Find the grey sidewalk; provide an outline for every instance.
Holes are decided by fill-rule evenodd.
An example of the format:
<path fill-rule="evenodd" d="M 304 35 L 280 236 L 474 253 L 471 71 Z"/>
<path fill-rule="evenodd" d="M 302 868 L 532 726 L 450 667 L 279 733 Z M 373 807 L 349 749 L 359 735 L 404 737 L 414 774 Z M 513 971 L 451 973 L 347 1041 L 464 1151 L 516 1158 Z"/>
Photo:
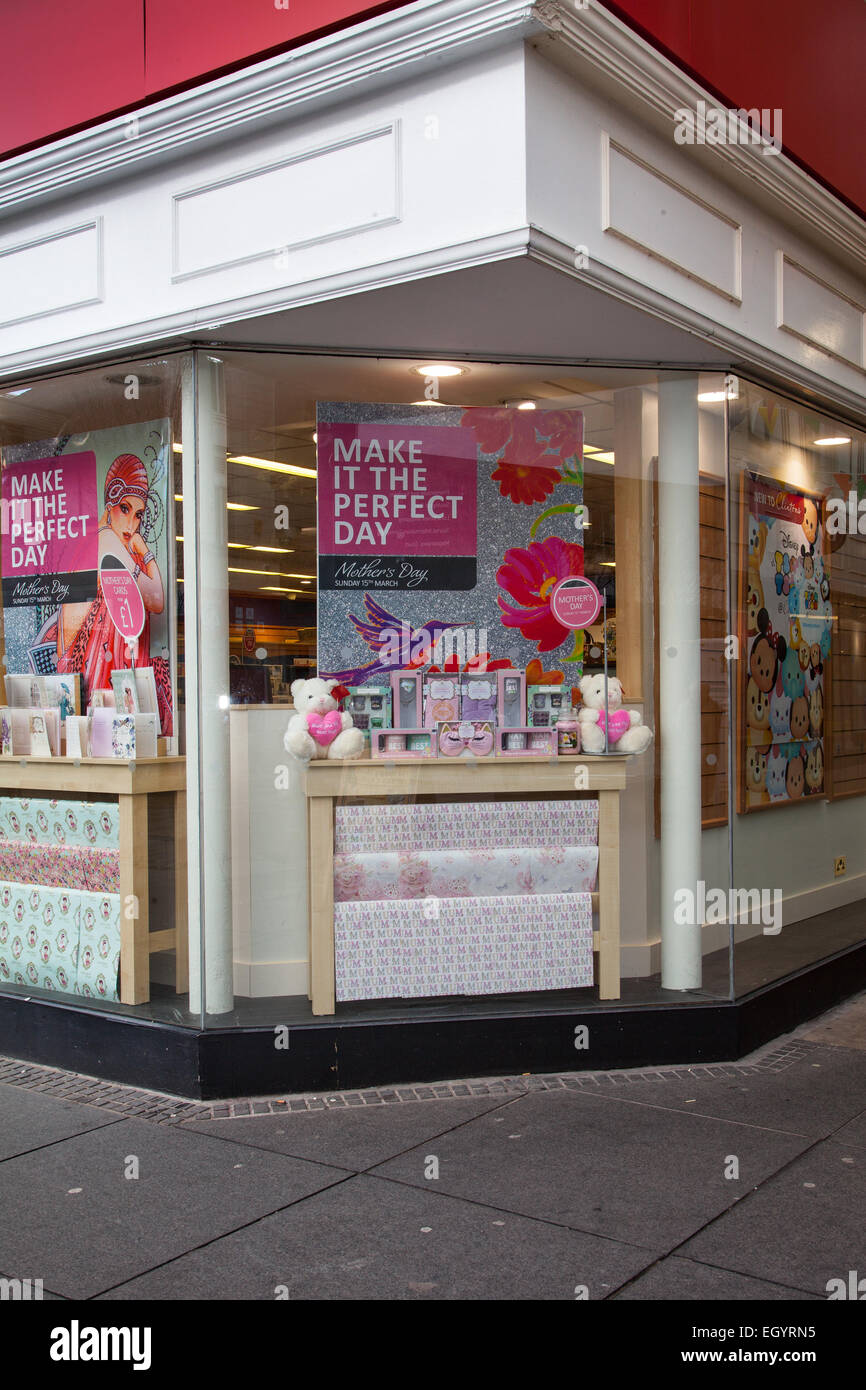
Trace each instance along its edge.
<path fill-rule="evenodd" d="M 589 1299 L 824 1300 L 828 1280 L 866 1269 L 866 999 L 865 994 L 740 1063 L 623 1073 L 515 1077 L 312 1097 L 197 1104 L 0 1059 L 0 1275 L 43 1280 L 46 1295 L 74 1299 L 574 1299 L 585 1289 Z"/>

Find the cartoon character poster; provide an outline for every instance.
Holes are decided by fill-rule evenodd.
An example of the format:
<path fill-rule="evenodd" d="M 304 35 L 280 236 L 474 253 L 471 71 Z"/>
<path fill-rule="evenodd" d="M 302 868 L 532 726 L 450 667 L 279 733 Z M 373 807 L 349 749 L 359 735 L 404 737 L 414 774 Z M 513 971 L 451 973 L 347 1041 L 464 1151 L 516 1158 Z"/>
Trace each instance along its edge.
<path fill-rule="evenodd" d="M 171 509 L 171 421 L 158 420 L 2 449 L 2 538 L 1 554 L 6 671 L 13 674 L 81 672 L 84 698 L 89 704 L 94 691 L 110 688 L 112 670 L 134 666 L 154 668 L 161 730 L 166 737 L 173 734 L 173 701 L 171 620 L 174 611 Z"/>
<path fill-rule="evenodd" d="M 318 625 L 319 673 L 352 685 L 381 683 L 394 670 L 440 663 L 445 652 L 463 669 L 529 668 L 533 683 L 575 682 L 582 673 L 583 632 L 565 628 L 552 613 L 551 597 L 559 579 L 583 573 L 583 417 L 580 411 L 523 411 L 513 408 L 471 408 L 319 403 L 317 411 L 319 596 Z"/>
<path fill-rule="evenodd" d="M 741 715 L 739 811 L 743 812 L 828 794 L 825 754 L 826 719 L 833 618 L 824 517 L 821 498 L 748 472 L 743 481 L 744 550 L 747 564 L 743 575 L 741 655 Z"/>

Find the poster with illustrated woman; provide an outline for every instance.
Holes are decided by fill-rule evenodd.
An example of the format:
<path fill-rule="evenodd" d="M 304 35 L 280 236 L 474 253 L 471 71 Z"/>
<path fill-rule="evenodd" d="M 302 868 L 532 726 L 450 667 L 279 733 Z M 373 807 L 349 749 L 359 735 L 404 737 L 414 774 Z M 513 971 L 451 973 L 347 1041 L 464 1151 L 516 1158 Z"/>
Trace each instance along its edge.
<path fill-rule="evenodd" d="M 117 456 L 110 466 L 103 491 L 104 509 L 99 519 L 98 540 L 98 561 L 100 568 L 106 555 L 114 555 L 134 577 L 143 602 L 145 617 L 134 658 L 130 657 L 126 640 L 115 625 L 107 606 L 99 577 L 96 597 L 89 603 L 63 604 L 59 610 L 57 626 L 57 671 L 81 672 L 86 691 L 110 687 L 112 671 L 133 665 L 146 666 L 151 665 L 149 617 L 163 613 L 165 602 L 163 583 L 156 557 L 142 534 L 142 522 L 147 527 L 150 481 L 144 463 L 135 454 Z"/>
<path fill-rule="evenodd" d="M 168 505 L 172 454 L 170 421 L 162 420 L 14 447 L 2 451 L 2 500 L 8 523 L 3 535 L 2 564 L 7 671 L 82 674 L 82 697 L 89 705 L 95 692 L 111 688 L 113 671 L 148 666 L 154 670 L 162 735 L 173 734 L 172 624 L 174 617 Z M 131 577 L 143 606 L 143 627 L 132 641 L 117 626 L 118 607 L 106 601 L 102 575 L 122 569 Z"/>

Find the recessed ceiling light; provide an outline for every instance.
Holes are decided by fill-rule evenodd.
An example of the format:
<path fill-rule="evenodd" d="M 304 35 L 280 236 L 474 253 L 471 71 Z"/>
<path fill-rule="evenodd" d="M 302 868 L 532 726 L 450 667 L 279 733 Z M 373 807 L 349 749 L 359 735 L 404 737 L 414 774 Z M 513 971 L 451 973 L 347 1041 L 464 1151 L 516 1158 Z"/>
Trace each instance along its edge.
<path fill-rule="evenodd" d="M 594 461 L 599 461 L 614 465 L 615 461 L 615 456 L 613 451 L 596 451 L 592 456 Z"/>
<path fill-rule="evenodd" d="M 502 402 L 505 407 L 521 410 L 535 410 L 537 406 L 535 401 L 522 398 L 516 399 L 507 399 Z"/>
<path fill-rule="evenodd" d="M 238 456 L 232 455 L 226 460 L 229 462 L 271 471 L 313 478 L 317 477 L 317 470 L 294 465 L 248 456 Z"/>
<path fill-rule="evenodd" d="M 278 592 L 283 593 L 296 594 L 300 592 L 299 590 L 287 588 L 279 586 L 259 586 L 259 590 L 263 592 Z"/>
<path fill-rule="evenodd" d="M 444 406 L 448 404 L 439 400 L 429 399 L 412 401 L 410 404 L 414 406 Z"/>
<path fill-rule="evenodd" d="M 453 364 L 438 362 L 410 368 L 413 373 L 423 377 L 432 377 L 445 378 L 459 376 L 468 373 L 468 368 L 457 366 Z"/>
<path fill-rule="evenodd" d="M 832 436 L 815 439 L 812 443 L 816 446 L 825 447 L 845 444 L 851 442 L 851 438 L 847 436 Z"/>
<path fill-rule="evenodd" d="M 733 399 L 732 394 L 723 390 L 718 391 L 709 391 L 700 393 L 696 396 L 699 403 L 718 403 L 730 398 Z"/>
<path fill-rule="evenodd" d="M 252 545 L 244 543 L 228 542 L 228 548 L 235 548 L 245 550 L 269 553 L 279 553 L 286 554 L 293 553 L 292 548 L 272 547 L 261 545 Z"/>
<path fill-rule="evenodd" d="M 583 443 L 583 453 L 586 454 L 595 455 L 601 452 L 600 447 L 586 443 Z"/>
<path fill-rule="evenodd" d="M 251 505 L 227 502 L 225 507 L 230 510 L 247 512 L 260 509 Z M 177 502 L 183 503 L 183 496 L 180 494 L 175 494 L 173 499 Z"/>

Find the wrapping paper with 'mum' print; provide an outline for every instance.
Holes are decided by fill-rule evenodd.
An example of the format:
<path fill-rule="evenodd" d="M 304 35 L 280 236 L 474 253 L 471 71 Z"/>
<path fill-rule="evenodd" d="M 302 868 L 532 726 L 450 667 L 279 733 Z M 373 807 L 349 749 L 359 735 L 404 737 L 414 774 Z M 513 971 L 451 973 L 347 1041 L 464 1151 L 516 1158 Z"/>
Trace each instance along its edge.
<path fill-rule="evenodd" d="M 598 844 L 598 802 L 594 799 L 571 799 L 560 801 L 540 801 L 341 806 L 336 809 L 335 850 L 337 854 L 378 853 L 385 844 L 391 851 L 406 852 L 509 847 L 543 848 L 553 846 L 590 847 Z"/>
<path fill-rule="evenodd" d="M 0 841 L 28 842 L 41 845 L 61 845 L 110 850 L 119 849 L 119 810 L 117 802 L 97 802 L 62 800 L 51 798 L 2 796 L 0 800 Z"/>
<path fill-rule="evenodd" d="M 476 897 L 531 894 L 560 894 L 593 891 L 598 863 L 598 848 L 554 847 L 548 848 L 515 848 L 339 855 L 334 856 L 334 890 L 336 902 L 400 899 Z"/>
<path fill-rule="evenodd" d="M 120 955 L 120 900 L 117 894 L 93 893 L 39 885 L 0 882 L 0 981 L 61 992 L 117 1000 L 117 974 Z"/>
<path fill-rule="evenodd" d="M 490 994 L 586 987 L 593 982 L 591 898 L 587 893 L 530 897 L 462 898 L 425 901 L 335 903 L 336 997 L 339 1001 L 380 998 L 427 997 L 455 994 Z"/>

